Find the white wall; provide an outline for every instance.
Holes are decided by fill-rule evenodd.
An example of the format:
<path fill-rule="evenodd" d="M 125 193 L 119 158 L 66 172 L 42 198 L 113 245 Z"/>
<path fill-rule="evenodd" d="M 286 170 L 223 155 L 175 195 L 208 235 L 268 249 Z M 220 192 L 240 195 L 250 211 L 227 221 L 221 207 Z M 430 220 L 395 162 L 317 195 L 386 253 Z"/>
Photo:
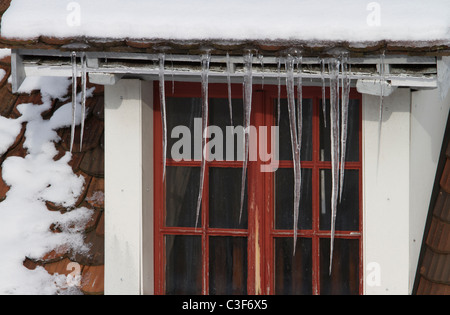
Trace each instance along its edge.
<path fill-rule="evenodd" d="M 410 186 L 410 269 L 409 290 L 411 293 L 414 285 L 415 272 L 417 268 L 427 216 L 438 164 L 450 106 L 450 93 L 445 100 L 442 100 L 438 90 L 428 90 L 426 91 L 417 91 L 412 93 L 411 120 L 411 137 Z"/>
<path fill-rule="evenodd" d="M 364 171 L 364 246 L 365 294 L 411 294 L 414 283 L 426 220 L 444 133 L 450 105 L 450 96 L 444 102 L 440 99 L 438 90 L 418 91 L 412 92 L 408 89 L 398 89 L 394 94 L 385 99 L 379 160 L 377 163 L 378 151 L 378 133 L 379 97 L 363 95 Z"/>
<path fill-rule="evenodd" d="M 122 80 L 113 86 L 105 86 L 105 229 L 105 294 L 140 294 L 144 292 L 152 293 L 153 287 L 153 258 L 152 225 L 148 218 L 153 216 L 152 211 L 152 193 L 144 193 L 151 190 L 153 174 L 151 161 L 152 153 L 152 83 L 138 80 Z M 142 243 L 144 233 L 148 237 L 148 242 Z M 149 145 L 143 146 L 143 141 L 150 141 Z M 144 229 L 143 222 L 148 222 Z M 146 256 L 146 264 L 142 263 Z"/>
<path fill-rule="evenodd" d="M 379 160 L 378 159 L 378 145 L 379 97 L 363 95 L 363 138 L 364 152 L 363 156 L 364 172 L 364 218 L 364 244 L 365 294 L 408 294 L 408 275 L 409 244 L 408 240 L 409 224 L 409 162 L 410 150 L 409 146 L 410 132 L 410 89 L 398 89 L 389 97 L 385 98 Z M 374 265 L 379 267 L 373 269 Z"/>

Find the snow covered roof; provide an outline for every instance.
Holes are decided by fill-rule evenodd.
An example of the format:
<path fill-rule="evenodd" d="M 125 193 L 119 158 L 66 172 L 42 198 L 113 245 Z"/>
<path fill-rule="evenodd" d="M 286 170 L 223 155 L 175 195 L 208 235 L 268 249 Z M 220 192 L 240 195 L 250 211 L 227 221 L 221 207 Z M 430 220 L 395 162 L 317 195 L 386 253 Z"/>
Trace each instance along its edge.
<path fill-rule="evenodd" d="M 126 0 L 79 0 L 70 2 L 57 0 L 13 0 L 2 21 L 2 37 L 27 39 L 45 36 L 62 38 L 83 36 L 94 38 L 130 38 L 192 40 L 245 40 L 344 41 L 358 42 L 388 40 L 397 41 L 425 41 L 450 39 L 450 0 L 433 0 L 429 1 L 417 0 L 380 0 L 376 1 L 344 0 L 337 2 L 333 0 L 216 0 L 212 1 L 198 0 Z"/>
<path fill-rule="evenodd" d="M 220 43 L 228 47 L 241 43 L 264 43 L 267 48 L 275 50 L 288 43 L 302 44 L 312 47 L 328 45 L 332 42 L 350 43 L 351 48 L 358 49 L 376 46 L 380 42 L 387 42 L 400 47 L 450 47 L 450 0 L 380 0 L 376 1 L 344 0 L 337 2 L 333 0 L 216 0 L 212 1 L 198 0 L 127 0 L 81 0 L 71 1 L 49 0 L 12 0 L 9 9 L 4 13 L 1 23 L 1 36 L 6 44 L 17 45 L 21 42 L 32 46 L 37 43 L 35 39 L 41 39 L 48 44 L 68 44 L 67 38 L 74 41 L 97 45 L 102 42 L 106 48 L 111 47 L 104 42 L 127 40 L 124 46 L 135 48 L 149 48 L 148 42 L 182 43 L 189 48 L 192 43 Z"/>

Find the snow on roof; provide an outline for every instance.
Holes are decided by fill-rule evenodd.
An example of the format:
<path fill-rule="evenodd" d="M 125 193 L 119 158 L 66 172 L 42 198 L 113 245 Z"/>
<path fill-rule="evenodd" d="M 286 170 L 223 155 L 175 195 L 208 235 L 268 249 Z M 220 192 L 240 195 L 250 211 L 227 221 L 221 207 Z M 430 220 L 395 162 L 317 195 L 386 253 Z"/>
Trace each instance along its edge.
<path fill-rule="evenodd" d="M 43 36 L 62 38 L 75 37 L 108 38 L 112 39 L 125 38 L 181 40 L 239 40 L 300 41 L 341 41 L 360 42 L 385 40 L 394 41 L 450 41 L 450 0 L 379 0 L 375 1 L 365 0 L 226 0 L 95 0 L 12 0 L 10 7 L 3 16 L 1 27 L 1 36 L 9 38 L 28 39 Z"/>

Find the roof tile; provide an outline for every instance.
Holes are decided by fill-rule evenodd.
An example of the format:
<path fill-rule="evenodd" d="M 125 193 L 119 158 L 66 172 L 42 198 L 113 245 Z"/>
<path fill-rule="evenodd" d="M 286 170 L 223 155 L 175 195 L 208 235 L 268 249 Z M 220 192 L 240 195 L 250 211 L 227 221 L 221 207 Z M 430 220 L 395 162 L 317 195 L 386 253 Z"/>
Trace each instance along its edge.
<path fill-rule="evenodd" d="M 86 152 L 85 153 L 81 162 L 79 166 L 81 170 L 87 174 L 97 177 L 104 177 L 104 153 L 103 148 L 98 146 L 93 149 Z"/>
<path fill-rule="evenodd" d="M 4 116 L 5 117 L 9 117 L 9 116 L 15 105 L 18 98 L 16 95 L 12 94 L 8 88 L 7 84 L 0 88 L 0 99 L 2 100 L 0 103 L 0 115 Z"/>
<path fill-rule="evenodd" d="M 433 251 L 446 254 L 450 254 L 450 225 L 434 217 L 432 221 L 429 234 L 427 240 L 427 244 Z M 450 265 L 449 268 L 450 270 Z"/>
<path fill-rule="evenodd" d="M 433 252 L 431 249 L 427 249 L 424 256 L 423 264 L 420 270 L 421 274 L 427 279 L 434 282 L 450 286 L 450 254 L 441 254 Z"/>
<path fill-rule="evenodd" d="M 450 223 L 450 194 L 446 193 L 443 189 L 439 193 L 435 206 L 433 213 L 433 215 L 440 219 L 441 220 Z"/>
<path fill-rule="evenodd" d="M 448 193 L 450 193 L 450 160 L 449 158 L 446 162 L 442 176 L 440 182 L 440 184 L 443 190 L 444 190 Z"/>
<path fill-rule="evenodd" d="M 417 293 L 419 295 L 450 295 L 450 286 L 442 284 L 436 283 L 435 283 L 424 278 L 422 278 L 419 285 Z"/>
<path fill-rule="evenodd" d="M 85 200 L 92 206 L 97 209 L 104 209 L 104 180 L 103 178 L 93 177 L 93 178 L 90 184 Z"/>
<path fill-rule="evenodd" d="M 44 267 L 50 274 L 55 275 L 53 274 L 67 275 L 71 274 L 72 270 L 69 265 L 72 261 L 67 258 L 64 258 L 64 259 L 51 263 L 45 265 Z"/>
<path fill-rule="evenodd" d="M 81 290 L 86 294 L 103 294 L 104 288 L 104 265 L 100 266 L 87 266 L 83 268 L 82 275 Z"/>

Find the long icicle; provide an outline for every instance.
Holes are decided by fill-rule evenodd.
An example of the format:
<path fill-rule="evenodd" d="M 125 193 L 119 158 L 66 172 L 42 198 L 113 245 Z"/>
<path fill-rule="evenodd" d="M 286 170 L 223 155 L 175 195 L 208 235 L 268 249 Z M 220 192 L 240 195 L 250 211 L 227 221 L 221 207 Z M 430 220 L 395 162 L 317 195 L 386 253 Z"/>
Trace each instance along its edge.
<path fill-rule="evenodd" d="M 248 161 L 249 157 L 250 126 L 252 103 L 253 81 L 253 75 L 252 71 L 253 63 L 253 54 L 249 51 L 244 57 L 244 66 L 245 70 L 244 79 L 244 141 L 244 158 L 242 174 L 241 187 L 240 214 L 239 219 L 239 223 L 241 223 L 242 216 L 244 204 L 246 183 Z"/>
<path fill-rule="evenodd" d="M 264 69 L 264 56 L 262 54 L 258 54 L 258 56 L 257 57 L 259 61 L 261 66 L 262 80 L 262 89 L 264 89 L 265 82 Z"/>
<path fill-rule="evenodd" d="M 277 126 L 280 126 L 281 107 L 281 59 L 279 56 L 278 61 L 277 68 L 278 86 L 277 105 Z"/>
<path fill-rule="evenodd" d="M 208 110 L 209 106 L 208 95 L 208 82 L 210 59 L 210 55 L 211 54 L 207 53 L 202 56 L 201 64 L 202 70 L 201 76 L 202 94 L 202 152 L 200 178 L 200 182 L 199 193 L 197 202 L 196 219 L 196 224 L 195 226 L 197 229 L 200 212 L 202 201 L 204 184 L 206 165 L 206 148 L 208 124 Z"/>
<path fill-rule="evenodd" d="M 76 52 L 72 52 L 71 56 L 72 72 L 72 116 L 71 133 L 70 148 L 70 152 L 72 152 L 73 148 L 75 132 L 76 120 L 76 115 L 77 93 L 77 62 L 76 60 L 77 56 Z"/>
<path fill-rule="evenodd" d="M 348 57 L 344 55 L 342 59 L 342 92 L 341 127 L 341 146 L 340 151 L 341 155 L 340 164 L 340 179 L 339 198 L 339 202 L 343 201 L 342 200 L 345 172 L 346 151 L 347 143 L 348 121 L 349 98 L 350 88 L 350 81 L 348 71 Z"/>
<path fill-rule="evenodd" d="M 228 94 L 228 100 L 230 119 L 230 126 L 234 126 L 233 119 L 232 102 L 231 89 L 231 73 L 232 69 L 231 66 L 231 62 L 230 57 L 228 52 L 226 56 L 227 60 L 227 76 Z"/>
<path fill-rule="evenodd" d="M 297 58 L 298 75 L 297 90 L 297 98 L 298 102 L 297 115 L 297 141 L 298 153 L 296 157 L 298 159 L 294 168 L 297 168 L 300 173 L 296 174 L 296 182 L 294 183 L 295 187 L 295 193 L 298 193 L 297 199 L 298 205 L 295 209 L 294 216 L 294 235 L 295 239 L 294 244 L 294 255 L 295 251 L 296 244 L 299 216 L 301 197 L 301 186 L 302 182 L 301 173 L 301 150 L 302 146 L 303 124 L 303 88 L 302 65 L 302 56 L 298 57 Z"/>
<path fill-rule="evenodd" d="M 380 94 L 379 111 L 379 115 L 378 136 L 378 143 L 377 162 L 377 172 L 378 170 L 379 162 L 381 150 L 381 146 L 382 126 L 383 121 L 384 101 L 384 94 L 385 72 L 385 52 L 384 50 L 380 57 L 380 70 L 379 68 L 380 74 L 380 87 L 381 91 Z"/>
<path fill-rule="evenodd" d="M 301 184 L 301 175 L 300 152 L 297 128 L 298 127 L 296 119 L 295 104 L 294 64 L 295 60 L 292 56 L 288 55 L 286 61 L 286 65 L 285 65 L 287 74 L 286 81 L 286 85 L 288 100 L 288 108 L 292 149 L 294 169 L 294 201 L 293 205 L 294 221 L 293 232 L 294 230 L 294 241 L 293 254 L 295 256 L 298 230 L 298 220 L 300 200 Z"/>
<path fill-rule="evenodd" d="M 331 76 L 330 79 L 330 118 L 331 140 L 332 183 L 331 212 L 331 227 L 330 250 L 330 259 L 329 274 L 331 275 L 334 247 L 335 231 L 335 227 L 337 211 L 339 182 L 339 102 L 338 95 L 339 81 L 338 77 L 339 73 L 339 61 L 336 59 L 332 59 L 329 66 Z"/>
<path fill-rule="evenodd" d="M 159 80 L 160 98 L 161 116 L 163 136 L 163 174 L 162 181 L 164 184 L 166 173 L 166 167 L 167 145 L 168 140 L 167 137 L 167 125 L 166 108 L 165 85 L 165 53 L 160 53 L 159 56 Z"/>
<path fill-rule="evenodd" d="M 326 95 L 325 76 L 325 60 L 323 59 L 321 59 L 321 71 L 322 89 L 322 108 L 324 123 L 324 127 L 327 128 L 326 106 Z"/>
<path fill-rule="evenodd" d="M 81 125 L 80 146 L 80 151 L 82 150 L 83 142 L 84 132 L 86 113 L 86 100 L 87 72 L 87 61 L 86 54 L 82 52 L 81 61 L 82 68 L 81 83 L 82 87 L 81 100 Z"/>
<path fill-rule="evenodd" d="M 303 87 L 302 66 L 302 58 L 301 56 L 296 58 L 298 71 L 298 75 L 297 94 L 297 98 L 299 106 L 298 107 L 297 117 L 298 133 L 298 141 L 300 152 L 301 152 L 302 130 L 302 120 L 303 115 L 302 111 L 303 105 Z"/>

